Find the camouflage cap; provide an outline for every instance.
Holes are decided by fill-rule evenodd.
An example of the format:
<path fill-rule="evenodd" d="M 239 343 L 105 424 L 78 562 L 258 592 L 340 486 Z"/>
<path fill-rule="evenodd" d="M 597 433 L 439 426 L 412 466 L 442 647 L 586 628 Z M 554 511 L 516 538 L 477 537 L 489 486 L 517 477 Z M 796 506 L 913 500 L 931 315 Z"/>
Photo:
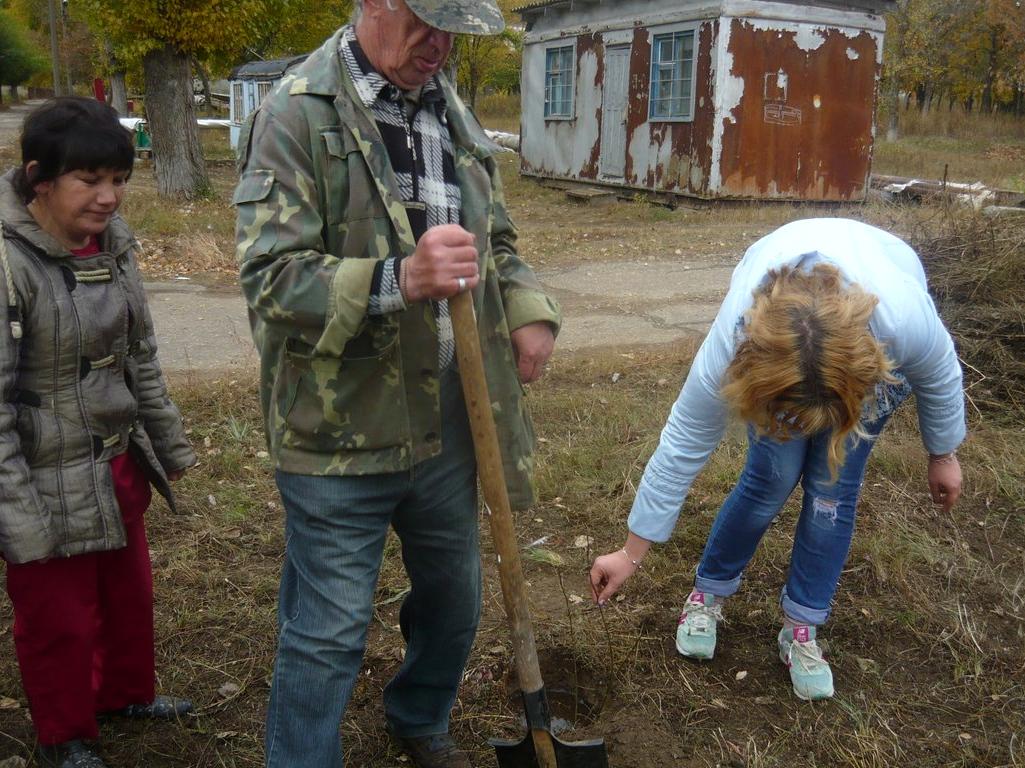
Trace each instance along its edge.
<path fill-rule="evenodd" d="M 490 35 L 502 32 L 505 27 L 504 18 L 495 0 L 406 0 L 407 5 L 421 20 L 438 29 L 449 32 L 477 35 Z"/>

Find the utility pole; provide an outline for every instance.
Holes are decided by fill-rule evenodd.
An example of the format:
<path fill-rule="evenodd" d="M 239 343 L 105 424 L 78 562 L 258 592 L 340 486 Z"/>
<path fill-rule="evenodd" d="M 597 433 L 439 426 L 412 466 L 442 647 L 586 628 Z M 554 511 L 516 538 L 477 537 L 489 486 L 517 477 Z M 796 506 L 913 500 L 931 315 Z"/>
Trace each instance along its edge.
<path fill-rule="evenodd" d="M 73 95 L 72 74 L 71 64 L 69 57 L 67 42 L 68 37 L 67 32 L 67 22 L 68 0 L 61 0 L 61 39 L 64 44 L 62 52 L 62 64 L 64 69 L 65 81 L 65 95 Z"/>
<path fill-rule="evenodd" d="M 57 27 L 57 23 L 56 0 L 48 0 L 49 21 L 53 85 L 54 95 L 59 96 L 63 95 L 63 91 L 60 77 L 60 64 Z"/>

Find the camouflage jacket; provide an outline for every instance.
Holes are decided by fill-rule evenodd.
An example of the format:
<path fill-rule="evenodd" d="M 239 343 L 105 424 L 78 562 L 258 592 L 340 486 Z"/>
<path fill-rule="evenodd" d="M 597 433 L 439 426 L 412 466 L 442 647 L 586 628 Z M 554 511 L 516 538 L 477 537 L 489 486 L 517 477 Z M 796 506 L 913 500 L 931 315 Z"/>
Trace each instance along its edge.
<path fill-rule="evenodd" d="M 254 339 L 261 354 L 261 397 L 270 448 L 277 467 L 286 472 L 317 475 L 368 474 L 403 470 L 441 452 L 437 328 L 430 304 L 422 301 L 390 315 L 369 316 L 367 308 L 375 262 L 388 256 L 413 254 L 415 244 L 393 170 L 372 114 L 361 103 L 337 52 L 341 30 L 288 75 L 265 99 L 244 130 L 240 142 L 240 181 L 233 200 L 238 210 L 237 236 L 242 288 L 248 303 Z M 498 426 L 511 502 L 518 509 L 532 504 L 533 434 L 516 370 L 510 331 L 536 321 L 548 321 L 557 330 L 561 318 L 557 304 L 544 294 L 531 269 L 516 255 L 516 231 L 507 213 L 492 144 L 447 81 L 441 78 L 462 198 L 462 225 L 477 236 L 482 280 L 473 294 L 493 408 Z"/>
<path fill-rule="evenodd" d="M 190 466 L 196 459 L 185 435 L 180 413 L 170 401 L 157 359 L 153 328 L 135 258 L 136 240 L 122 220 L 116 216 L 100 240 L 101 254 L 75 259 L 37 224 L 13 188 L 10 174 L 0 179 L 0 219 L 3 223 L 0 281 L 0 297 L 11 321 L 0 324 L 0 554 L 15 563 L 123 548 L 125 534 L 109 468 L 110 458 L 130 450 L 157 489 L 174 505 L 166 473 Z"/>

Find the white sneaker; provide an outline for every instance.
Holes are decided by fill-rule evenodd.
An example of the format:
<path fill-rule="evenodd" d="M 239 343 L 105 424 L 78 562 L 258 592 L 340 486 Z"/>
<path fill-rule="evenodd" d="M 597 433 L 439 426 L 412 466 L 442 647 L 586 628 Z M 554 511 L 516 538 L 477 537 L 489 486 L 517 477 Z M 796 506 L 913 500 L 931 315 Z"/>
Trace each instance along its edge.
<path fill-rule="evenodd" d="M 717 636 L 717 623 L 723 620 L 721 601 L 714 596 L 694 590 L 689 597 L 680 618 L 676 636 L 676 648 L 681 655 L 691 658 L 706 660 L 713 659 Z"/>
<path fill-rule="evenodd" d="M 778 638 L 780 660 L 788 666 L 795 694 L 802 700 L 811 701 L 826 699 L 834 695 L 833 677 L 829 663 L 825 659 L 816 641 L 816 627 L 808 625 L 798 625 L 791 630 L 781 629 Z"/>

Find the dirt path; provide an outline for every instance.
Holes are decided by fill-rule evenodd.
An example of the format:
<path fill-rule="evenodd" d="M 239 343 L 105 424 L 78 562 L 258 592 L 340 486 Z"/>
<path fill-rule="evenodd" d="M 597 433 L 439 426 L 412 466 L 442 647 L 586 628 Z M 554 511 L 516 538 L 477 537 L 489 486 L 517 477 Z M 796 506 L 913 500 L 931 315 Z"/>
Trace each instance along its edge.
<path fill-rule="evenodd" d="M 646 264 L 632 261 L 589 264 L 538 273 L 543 284 L 562 303 L 566 320 L 557 348 L 564 352 L 609 345 L 637 346 L 670 342 L 691 335 L 703 335 L 714 318 L 733 265 L 713 263 L 687 264 Z M 147 283 L 151 309 L 157 330 L 162 364 L 167 371 L 176 373 L 205 372 L 234 367 L 256 365 L 257 358 L 250 339 L 249 326 L 244 302 L 234 290 L 219 288 L 213 289 L 184 282 Z"/>
<path fill-rule="evenodd" d="M 5 109 L 0 110 L 0 147 L 17 147 L 22 124 L 27 114 L 44 102 L 40 100 L 28 100 L 23 102 L 7 105 Z"/>

